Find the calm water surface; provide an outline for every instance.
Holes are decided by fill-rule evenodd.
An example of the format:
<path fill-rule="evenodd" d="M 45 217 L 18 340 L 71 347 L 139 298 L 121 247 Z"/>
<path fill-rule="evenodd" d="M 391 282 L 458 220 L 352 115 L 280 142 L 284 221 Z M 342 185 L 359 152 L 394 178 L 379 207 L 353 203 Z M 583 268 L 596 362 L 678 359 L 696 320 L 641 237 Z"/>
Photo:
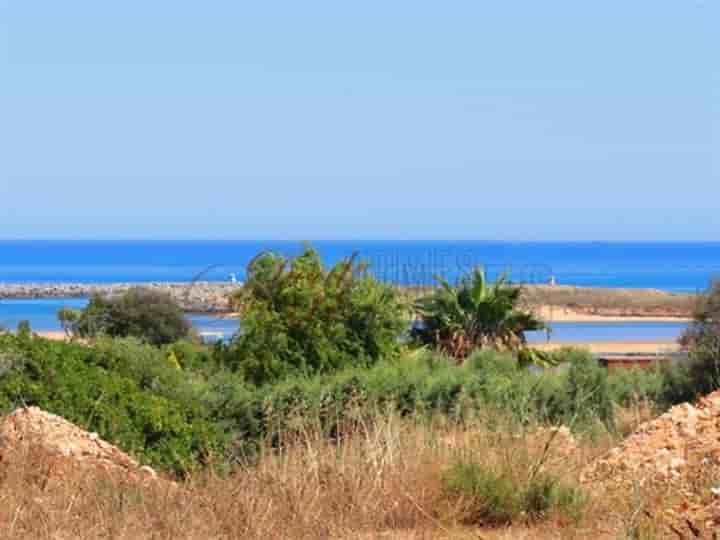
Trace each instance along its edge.
<path fill-rule="evenodd" d="M 580 323 L 564 322 L 552 323 L 551 341 L 573 342 L 578 341 L 669 341 L 677 339 L 687 326 L 685 322 L 624 322 L 612 323 L 584 322 Z M 33 329 L 37 331 L 57 331 L 61 329 L 56 317 L 57 311 L 63 307 L 69 307 L 77 309 L 84 307 L 88 301 L 83 299 L 33 299 L 29 300 L 10 300 L 0 301 L 0 325 L 13 330 L 21 320 L 29 320 Z M 238 329 L 238 320 L 226 319 L 211 315 L 189 315 L 188 318 L 199 331 L 221 333 L 227 337 L 232 336 Z M 529 341 L 534 343 L 546 341 L 545 332 L 530 332 L 528 336 Z"/>
<path fill-rule="evenodd" d="M 452 281 L 479 265 L 485 266 L 491 279 L 506 270 L 515 282 L 546 283 L 552 275 L 560 284 L 606 287 L 655 288 L 669 291 L 696 292 L 705 289 L 712 278 L 720 273 L 720 243 L 570 243 L 399 241 L 327 241 L 314 243 L 327 265 L 356 253 L 369 262 L 376 277 L 396 284 L 432 286 L 438 273 Z M 288 255 L 297 255 L 303 247 L 299 242 L 227 241 L 0 241 L 0 283 L 67 282 L 90 283 L 172 281 L 190 281 L 198 277 L 209 280 L 227 280 L 232 273 L 242 281 L 248 264 L 257 253 L 268 250 Z M 663 341 L 675 339 L 685 327 L 685 323 L 555 323 L 552 335 L 553 341 L 601 341 L 606 340 Z M 61 306 L 82 307 L 86 301 L 75 299 L 0 301 L 0 324 L 13 329 L 20 320 L 29 320 L 37 331 L 60 329 L 55 314 Z M 192 323 L 202 331 L 233 334 L 238 323 L 209 316 L 191 316 Z M 545 334 L 530 334 L 529 339 L 534 342 L 545 341 Z"/>
<path fill-rule="evenodd" d="M 693 292 L 706 288 L 711 278 L 720 273 L 720 243 L 570 243 L 398 241 L 327 241 L 314 243 L 327 265 L 356 253 L 371 264 L 371 269 L 381 279 L 404 285 L 432 285 L 437 273 L 453 280 L 478 265 L 485 265 L 491 277 L 508 270 L 512 279 L 519 282 L 544 283 L 554 276 L 560 284 L 657 289 Z M 260 251 L 269 250 L 288 255 L 297 255 L 302 248 L 299 242 L 225 241 L 90 241 L 78 242 L 56 241 L 0 241 L 0 282 L 104 282 L 192 281 L 197 275 L 210 280 L 225 280 L 232 273 L 242 280 L 247 265 Z"/>

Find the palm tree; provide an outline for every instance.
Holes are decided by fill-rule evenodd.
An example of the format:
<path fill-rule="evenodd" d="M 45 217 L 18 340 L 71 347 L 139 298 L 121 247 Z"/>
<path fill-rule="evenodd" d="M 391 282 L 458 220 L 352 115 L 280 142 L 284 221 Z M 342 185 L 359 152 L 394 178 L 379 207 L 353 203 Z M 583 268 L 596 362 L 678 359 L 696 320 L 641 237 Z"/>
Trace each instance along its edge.
<path fill-rule="evenodd" d="M 415 308 L 420 317 L 419 325 L 413 331 L 414 336 L 424 344 L 434 345 L 457 359 L 463 359 L 474 349 L 486 347 L 515 351 L 525 347 L 526 343 L 524 332 L 544 329 L 545 324 L 530 313 L 518 308 L 522 288 L 510 285 L 507 274 L 502 275 L 492 284 L 488 284 L 484 268 L 476 268 L 470 275 L 461 279 L 457 287 L 453 287 L 442 277 L 436 277 L 439 287 L 430 295 L 416 301 Z"/>

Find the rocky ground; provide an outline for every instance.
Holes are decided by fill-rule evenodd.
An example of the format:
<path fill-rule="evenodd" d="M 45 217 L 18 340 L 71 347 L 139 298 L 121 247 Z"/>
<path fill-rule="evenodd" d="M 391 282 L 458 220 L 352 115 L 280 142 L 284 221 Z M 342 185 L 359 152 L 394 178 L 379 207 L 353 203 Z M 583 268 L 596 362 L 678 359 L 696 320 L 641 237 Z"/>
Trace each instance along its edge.
<path fill-rule="evenodd" d="M 83 476 L 89 474 L 102 474 L 119 481 L 134 483 L 143 483 L 159 480 L 156 472 L 150 467 L 142 466 L 123 451 L 102 439 L 96 433 L 88 433 L 59 416 L 44 411 L 36 407 L 19 408 L 4 418 L 0 424 L 0 472 L 14 461 L 30 464 L 37 479 L 45 485 L 50 482 L 63 482 L 72 477 Z"/>
<path fill-rule="evenodd" d="M 720 390 L 701 399 L 696 406 L 686 403 L 674 407 L 659 417 L 643 424 L 619 446 L 587 467 L 582 473 L 582 481 L 597 491 L 610 493 L 617 491 L 628 493 L 639 491 L 660 494 L 666 498 L 665 515 L 654 517 L 668 523 L 668 527 L 680 538 L 714 538 L 702 535 L 720 532 Z"/>

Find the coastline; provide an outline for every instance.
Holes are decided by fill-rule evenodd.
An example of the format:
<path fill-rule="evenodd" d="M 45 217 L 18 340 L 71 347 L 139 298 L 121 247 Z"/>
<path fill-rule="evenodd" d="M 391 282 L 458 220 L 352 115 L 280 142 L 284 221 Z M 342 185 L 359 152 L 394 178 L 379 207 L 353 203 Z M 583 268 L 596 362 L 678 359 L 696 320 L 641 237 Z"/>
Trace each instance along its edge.
<path fill-rule="evenodd" d="M 27 300 L 40 299 L 87 298 L 97 295 L 117 295 L 133 287 L 140 286 L 169 293 L 181 306 L 188 313 L 202 314 L 225 313 L 230 312 L 229 296 L 239 288 L 242 284 L 225 282 L 196 281 L 198 282 L 159 282 L 135 283 L 0 283 L 0 300 Z"/>
<path fill-rule="evenodd" d="M 656 289 L 637 289 L 594 287 L 581 287 L 565 285 L 528 285 L 523 288 L 523 304 L 544 319 L 554 321 L 581 322 L 601 321 L 610 322 L 616 321 L 639 322 L 686 321 L 692 318 L 699 297 L 695 294 L 670 292 Z"/>
<path fill-rule="evenodd" d="M 636 322 L 689 322 L 693 319 L 689 316 L 661 315 L 607 315 L 578 312 L 572 309 L 561 306 L 541 306 L 533 310 L 536 315 L 548 322 L 557 322 L 580 323 L 588 322 L 603 323 Z"/>
<path fill-rule="evenodd" d="M 676 353 L 681 351 L 681 347 L 677 342 L 671 341 L 646 342 L 640 341 L 636 342 L 632 341 L 601 341 L 583 342 L 568 341 L 558 342 L 560 341 L 547 344 L 534 344 L 533 347 L 546 351 L 552 351 L 568 347 L 577 347 L 586 349 L 595 354 L 615 354 L 619 355 L 636 354 L 662 355 L 672 353 Z"/>
<path fill-rule="evenodd" d="M 595 354 L 613 354 L 622 355 L 637 354 L 662 355 L 681 351 L 681 347 L 677 342 L 669 341 L 647 342 L 621 341 L 594 341 L 590 342 L 580 341 L 557 341 L 557 342 L 533 344 L 532 347 L 546 351 L 552 351 L 568 347 L 576 347 L 586 349 Z M 63 341 L 68 339 L 64 332 L 60 331 L 42 331 L 35 333 L 40 337 L 55 341 Z"/>
<path fill-rule="evenodd" d="M 689 293 L 675 293 L 651 289 L 617 289 L 598 287 L 528 285 L 523 287 L 523 306 L 548 322 L 587 323 L 690 322 L 697 296 Z M 241 287 L 241 283 L 200 281 L 196 282 L 102 283 L 0 283 L 0 300 L 69 299 L 89 298 L 94 295 L 117 295 L 134 286 L 140 286 L 170 293 L 188 315 L 213 314 L 226 317 L 234 316 L 229 301 L 230 296 Z"/>
<path fill-rule="evenodd" d="M 69 339 L 65 332 L 61 331 L 40 331 L 38 332 L 33 332 L 36 336 L 43 338 L 53 341 L 65 341 Z"/>

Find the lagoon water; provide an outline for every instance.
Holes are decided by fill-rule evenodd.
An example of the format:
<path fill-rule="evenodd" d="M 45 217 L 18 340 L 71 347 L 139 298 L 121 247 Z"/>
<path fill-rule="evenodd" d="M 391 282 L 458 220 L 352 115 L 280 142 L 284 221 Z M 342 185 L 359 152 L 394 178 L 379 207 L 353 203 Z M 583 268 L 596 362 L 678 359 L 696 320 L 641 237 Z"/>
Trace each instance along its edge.
<path fill-rule="evenodd" d="M 0 301 L 0 326 L 14 331 L 20 321 L 26 320 L 30 322 L 33 330 L 39 332 L 58 331 L 62 330 L 57 317 L 57 312 L 64 307 L 79 309 L 83 308 L 87 303 L 87 299 L 71 298 L 55 298 L 51 299 L 13 299 Z M 187 317 L 200 332 L 217 332 L 231 337 L 237 330 L 239 321 L 232 319 L 227 319 L 212 315 L 191 314 Z"/>
<path fill-rule="evenodd" d="M 553 341 L 571 342 L 586 341 L 645 341 L 650 342 L 676 340 L 686 327 L 685 322 L 619 322 L 615 323 L 599 322 L 556 322 L 551 325 Z M 81 299 L 30 299 L 28 300 L 7 300 L 0 302 L 0 325 L 13 330 L 21 320 L 29 320 L 34 331 L 61 331 L 56 315 L 61 307 L 82 308 L 88 301 Z M 230 338 L 237 330 L 239 325 L 238 320 L 222 318 L 212 315 L 189 315 L 188 317 L 198 331 L 218 333 Z M 542 332 L 532 332 L 527 334 L 530 342 L 538 343 L 546 341 L 546 334 Z"/>
<path fill-rule="evenodd" d="M 431 286 L 437 273 L 453 281 L 477 265 L 485 266 L 491 278 L 507 270 L 514 282 L 547 283 L 552 275 L 560 284 L 604 287 L 653 288 L 679 292 L 696 292 L 706 288 L 714 276 L 720 274 L 720 243 L 565 243 L 402 241 L 323 241 L 314 243 L 328 265 L 354 253 L 370 263 L 372 271 L 381 279 L 403 285 Z M 242 281 L 248 264 L 257 253 L 268 250 L 289 255 L 297 255 L 302 247 L 300 242 L 222 241 L 0 241 L 0 283 L 53 283 L 66 282 L 91 283 L 172 281 L 181 282 L 195 279 L 224 280 L 234 273 Z M 663 341 L 675 339 L 685 327 L 684 323 L 554 323 L 553 341 Z M 0 325 L 13 329 L 20 320 L 28 320 L 37 331 L 59 329 L 55 314 L 61 306 L 81 307 L 85 301 L 81 299 L 0 300 Z M 192 321 L 200 330 L 230 334 L 237 328 L 238 323 L 209 316 L 191 316 Z M 544 333 L 529 336 L 532 341 L 544 341 Z"/>

